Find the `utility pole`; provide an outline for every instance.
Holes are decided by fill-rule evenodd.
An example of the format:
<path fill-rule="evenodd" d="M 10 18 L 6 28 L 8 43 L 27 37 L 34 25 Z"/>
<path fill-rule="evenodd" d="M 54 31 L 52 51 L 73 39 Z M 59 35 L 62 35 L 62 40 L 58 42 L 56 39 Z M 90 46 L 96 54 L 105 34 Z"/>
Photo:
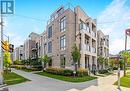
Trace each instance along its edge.
<path fill-rule="evenodd" d="M 3 85 L 3 50 L 2 46 L 3 40 L 3 25 L 4 27 L 3 22 L 3 17 L 1 13 L 1 24 L 0 22 L 1 28 L 1 54 L 0 67 L 0 85 Z"/>
<path fill-rule="evenodd" d="M 124 64 L 124 76 L 126 76 L 126 59 L 125 57 Z M 125 34 L 125 52 L 127 49 L 127 34 Z"/>

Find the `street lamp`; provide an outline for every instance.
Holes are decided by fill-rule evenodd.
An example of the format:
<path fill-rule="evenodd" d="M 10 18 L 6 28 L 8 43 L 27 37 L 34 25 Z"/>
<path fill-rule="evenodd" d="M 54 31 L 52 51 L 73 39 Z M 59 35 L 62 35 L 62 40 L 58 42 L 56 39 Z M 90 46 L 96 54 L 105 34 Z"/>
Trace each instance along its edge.
<path fill-rule="evenodd" d="M 117 74 L 118 78 L 118 89 L 121 90 L 120 85 L 120 60 L 122 59 L 121 55 L 117 55 L 116 59 L 118 62 L 118 76 Z"/>
<path fill-rule="evenodd" d="M 125 32 L 125 52 L 127 49 L 127 36 L 130 36 L 130 28 L 128 29 L 126 29 Z M 125 70 L 126 67 L 126 63 L 124 59 L 124 76 L 126 76 L 126 68 Z"/>

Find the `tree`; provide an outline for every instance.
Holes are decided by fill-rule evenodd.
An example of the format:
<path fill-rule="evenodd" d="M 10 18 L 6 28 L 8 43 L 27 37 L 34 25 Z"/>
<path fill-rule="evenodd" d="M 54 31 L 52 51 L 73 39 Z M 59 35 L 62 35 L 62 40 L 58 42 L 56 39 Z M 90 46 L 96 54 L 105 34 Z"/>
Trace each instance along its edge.
<path fill-rule="evenodd" d="M 124 59 L 124 76 L 126 76 L 126 64 L 129 60 L 130 62 L 130 53 L 126 51 L 124 51 L 120 53 L 121 55 Z"/>
<path fill-rule="evenodd" d="M 75 72 L 77 72 L 77 63 L 80 59 L 80 52 L 75 43 L 72 48 L 72 52 L 71 53 L 72 57 L 75 67 Z"/>
<path fill-rule="evenodd" d="M 105 69 L 106 68 L 108 67 L 108 58 L 104 58 Z"/>
<path fill-rule="evenodd" d="M 40 61 L 44 62 L 44 68 L 43 68 L 45 71 L 46 66 L 49 61 L 49 57 L 46 55 L 40 59 L 42 60 Z"/>
<path fill-rule="evenodd" d="M 8 52 L 4 52 L 4 65 L 6 68 L 6 72 L 7 72 L 9 67 L 11 66 L 12 62 L 10 58 L 10 53 Z"/>
<path fill-rule="evenodd" d="M 109 64 L 111 68 L 112 66 L 112 69 L 115 65 L 115 60 L 111 58 L 110 60 L 109 58 Z"/>
<path fill-rule="evenodd" d="M 101 66 L 101 69 L 103 69 L 104 59 L 103 57 L 99 56 L 98 58 L 98 62 Z"/>

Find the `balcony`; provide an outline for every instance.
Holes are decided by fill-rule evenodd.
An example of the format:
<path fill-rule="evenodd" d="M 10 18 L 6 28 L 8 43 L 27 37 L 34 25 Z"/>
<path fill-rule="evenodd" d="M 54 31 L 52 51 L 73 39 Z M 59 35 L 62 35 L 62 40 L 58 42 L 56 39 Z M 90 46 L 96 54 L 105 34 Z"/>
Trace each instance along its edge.
<path fill-rule="evenodd" d="M 81 49 L 85 51 L 90 51 L 90 45 L 86 44 L 82 44 L 82 48 Z"/>
<path fill-rule="evenodd" d="M 95 53 L 96 53 L 96 48 L 92 47 L 91 49 L 92 51 L 90 52 Z"/>
<path fill-rule="evenodd" d="M 81 22 L 83 23 L 80 23 L 80 30 L 84 30 L 82 31 L 90 33 L 90 30 L 89 25 L 88 27 L 85 23 Z"/>
<path fill-rule="evenodd" d="M 37 51 L 37 48 L 33 47 L 35 48 L 30 49 L 33 51 Z"/>
<path fill-rule="evenodd" d="M 91 31 L 91 35 L 94 37 L 96 37 L 96 33 L 93 31 Z"/>
<path fill-rule="evenodd" d="M 88 51 L 90 51 L 90 45 L 86 44 L 85 44 L 87 52 Z"/>

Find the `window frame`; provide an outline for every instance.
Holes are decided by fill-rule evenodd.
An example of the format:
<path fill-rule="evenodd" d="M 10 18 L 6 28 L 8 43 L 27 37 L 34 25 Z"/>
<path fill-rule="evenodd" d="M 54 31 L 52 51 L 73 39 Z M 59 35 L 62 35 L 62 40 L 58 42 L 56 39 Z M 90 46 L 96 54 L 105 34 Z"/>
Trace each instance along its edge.
<path fill-rule="evenodd" d="M 51 38 L 52 36 L 52 27 L 51 25 L 48 29 L 48 38 Z M 50 30 L 51 30 L 51 31 L 50 32 Z"/>
<path fill-rule="evenodd" d="M 60 21 L 60 32 L 62 32 L 66 31 L 66 17 L 65 16 L 61 18 Z"/>
<path fill-rule="evenodd" d="M 60 36 L 60 50 L 65 50 L 66 49 L 66 36 L 65 35 Z M 62 46 L 62 45 L 64 45 Z M 62 44 L 63 43 L 63 44 Z"/>
<path fill-rule="evenodd" d="M 48 53 L 52 53 L 52 42 L 50 40 L 48 43 Z"/>

